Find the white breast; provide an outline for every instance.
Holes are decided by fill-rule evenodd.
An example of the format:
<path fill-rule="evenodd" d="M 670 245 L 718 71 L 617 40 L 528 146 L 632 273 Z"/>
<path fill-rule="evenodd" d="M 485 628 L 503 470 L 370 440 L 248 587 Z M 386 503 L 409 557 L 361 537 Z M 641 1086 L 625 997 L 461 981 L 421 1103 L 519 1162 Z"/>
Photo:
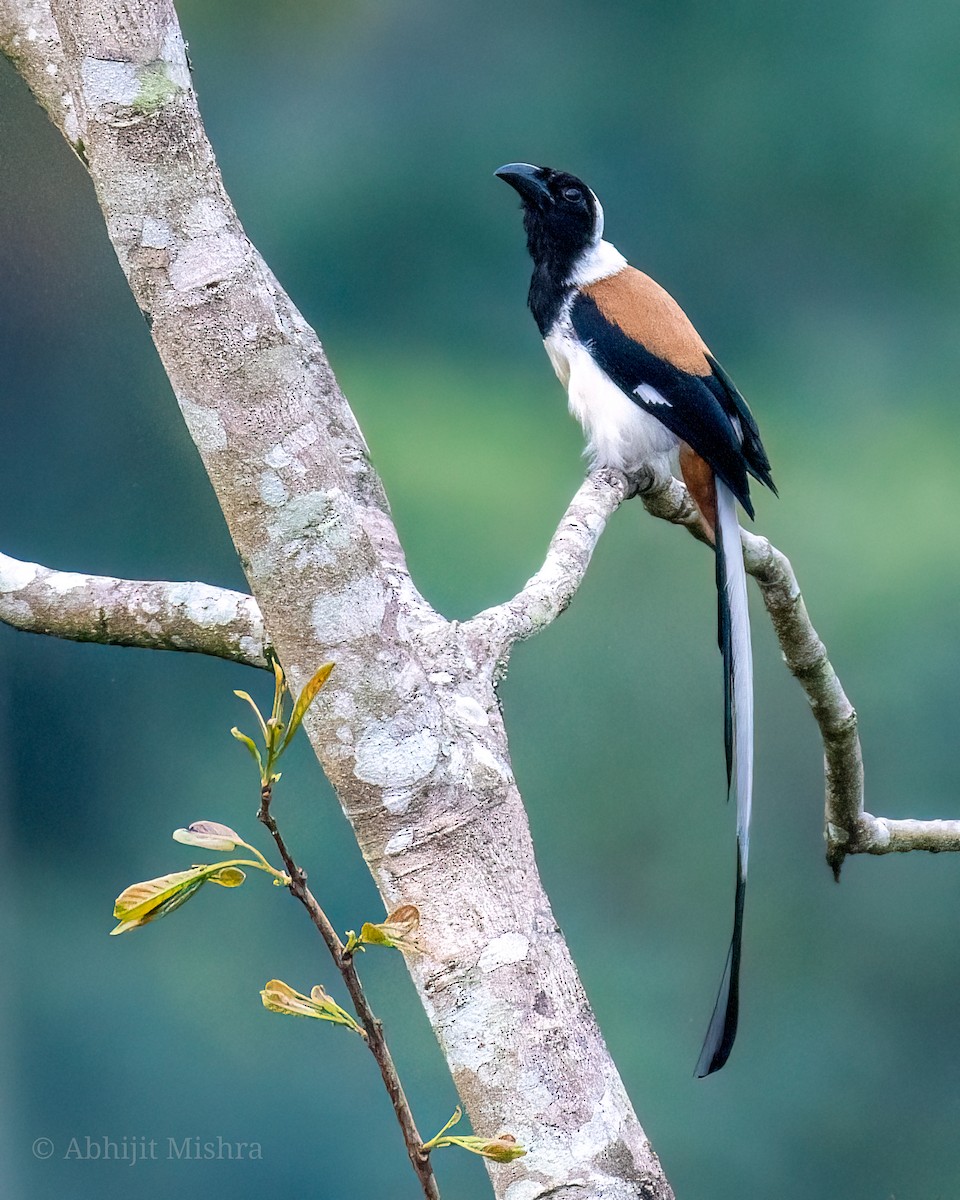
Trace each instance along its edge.
<path fill-rule="evenodd" d="M 558 378 L 567 390 L 569 409 L 583 427 L 587 440 L 586 452 L 592 467 L 612 467 L 629 472 L 648 462 L 657 465 L 679 445 L 679 439 L 650 412 L 626 395 L 598 366 L 590 354 L 577 339 L 567 318 L 562 317 L 544 344 Z"/>

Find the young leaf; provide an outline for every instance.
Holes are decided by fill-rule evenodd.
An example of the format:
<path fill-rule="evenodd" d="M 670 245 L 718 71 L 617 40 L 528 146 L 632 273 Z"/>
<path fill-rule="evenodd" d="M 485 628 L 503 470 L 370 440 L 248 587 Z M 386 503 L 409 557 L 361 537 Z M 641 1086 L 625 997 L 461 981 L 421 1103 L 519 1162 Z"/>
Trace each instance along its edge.
<path fill-rule="evenodd" d="M 358 941 L 368 945 L 378 945 L 398 949 L 404 952 L 417 952 L 418 948 L 415 942 L 415 938 L 420 922 L 419 910 L 413 904 L 400 906 L 388 915 L 384 922 L 378 924 L 364 923 Z"/>
<path fill-rule="evenodd" d="M 122 923 L 110 932 L 114 935 L 141 926 L 168 914 L 191 898 L 207 881 L 209 868 L 196 866 L 188 871 L 175 873 L 128 887 L 117 899 L 113 915 Z"/>
<path fill-rule="evenodd" d="M 526 1149 L 518 1143 L 514 1135 L 504 1132 L 493 1138 L 485 1138 L 474 1135 L 449 1135 L 446 1131 L 459 1122 L 462 1116 L 462 1109 L 458 1104 L 451 1118 L 435 1136 L 423 1145 L 424 1151 L 429 1151 L 447 1146 L 456 1146 L 497 1162 L 509 1162 L 526 1154 Z"/>
<path fill-rule="evenodd" d="M 509 1133 L 501 1133 L 495 1138 L 484 1138 L 477 1136 L 448 1136 L 443 1138 L 436 1144 L 440 1146 L 449 1145 L 456 1146 L 494 1161 L 502 1163 L 507 1163 L 525 1155 L 527 1150 Z"/>
<path fill-rule="evenodd" d="M 167 915 L 191 898 L 210 879 L 224 887 L 238 887 L 245 879 L 244 873 L 231 864 L 195 866 L 186 871 L 174 873 L 130 886 L 118 897 L 115 904 L 114 915 L 121 923 L 110 932 L 115 935 L 146 924 Z"/>
<path fill-rule="evenodd" d="M 365 1038 L 365 1032 L 354 1019 L 343 1009 L 318 985 L 313 988 L 309 997 L 298 992 L 282 981 L 278 980 L 270 980 L 261 992 L 262 1004 L 270 1011 L 284 1014 L 311 1017 L 347 1026 Z"/>
<path fill-rule="evenodd" d="M 316 985 L 311 989 L 310 998 L 316 1007 L 319 1015 L 323 1018 L 347 1025 L 359 1033 L 363 1033 L 361 1028 L 354 1019 L 327 994 L 321 985 Z"/>
<path fill-rule="evenodd" d="M 244 744 L 256 762 L 262 778 L 263 774 L 263 762 L 259 750 L 254 742 L 251 738 L 240 731 L 237 727 L 232 727 L 230 733 L 238 740 Z"/>
<path fill-rule="evenodd" d="M 251 707 L 257 718 L 265 743 L 268 743 L 268 735 L 266 723 L 258 707 L 252 697 L 246 691 L 240 690 L 234 690 L 234 694 L 238 697 L 246 701 Z"/>
<path fill-rule="evenodd" d="M 185 871 L 173 873 L 129 886 L 116 898 L 114 916 L 119 919 L 136 919 L 165 903 L 195 883 L 199 886 L 204 882 L 207 867 L 199 866 Z"/>
<path fill-rule="evenodd" d="M 275 979 L 269 981 L 261 991 L 262 1004 L 270 1011 L 290 1015 L 312 1016 L 316 1015 L 308 997 L 295 991 L 291 986 L 280 980 Z"/>
<path fill-rule="evenodd" d="M 220 823 L 208 821 L 197 821 L 185 828 L 176 829 L 172 835 L 174 841 L 215 851 L 231 851 L 243 841 L 234 830 Z"/>
<path fill-rule="evenodd" d="M 349 930 L 346 934 L 346 938 L 343 949 L 344 956 L 350 956 L 358 950 L 364 952 L 364 947 L 362 943 L 362 937 L 358 937 L 355 931 Z"/>
<path fill-rule="evenodd" d="M 308 709 L 327 680 L 334 667 L 334 663 L 328 663 L 321 666 L 305 686 L 297 699 L 293 709 L 282 748 L 286 749 L 301 723 Z"/>
<path fill-rule="evenodd" d="M 214 872 L 208 876 L 209 881 L 220 885 L 221 886 L 231 888 L 240 886 L 245 880 L 246 876 L 243 870 L 235 866 L 225 866 Z"/>
<path fill-rule="evenodd" d="M 278 660 L 274 658 L 272 662 L 272 666 L 275 678 L 275 693 L 273 715 L 279 716 L 282 698 L 284 694 L 288 689 L 284 671 Z"/>

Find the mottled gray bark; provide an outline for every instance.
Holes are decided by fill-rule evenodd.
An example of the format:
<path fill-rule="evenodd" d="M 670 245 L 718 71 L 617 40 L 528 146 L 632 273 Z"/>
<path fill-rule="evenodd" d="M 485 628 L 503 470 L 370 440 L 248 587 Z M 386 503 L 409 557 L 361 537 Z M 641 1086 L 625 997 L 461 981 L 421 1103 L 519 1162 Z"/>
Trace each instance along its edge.
<path fill-rule="evenodd" d="M 0 41 L 89 169 L 112 243 L 152 335 L 224 513 L 271 640 L 296 691 L 323 660 L 337 667 L 310 713 L 307 731 L 389 908 L 406 901 L 420 908 L 422 954 L 409 959 L 410 969 L 476 1131 L 490 1136 L 509 1128 L 530 1150 L 520 1161 L 490 1167 L 494 1191 L 510 1200 L 533 1200 L 535 1196 L 668 1197 L 673 1194 L 633 1111 L 597 1027 L 537 874 L 527 821 L 514 780 L 493 681 L 498 661 L 483 623 L 458 627 L 435 613 L 413 585 L 365 444 L 316 338 L 247 239 L 226 195 L 199 117 L 176 15 L 167 0 L 56 0 L 51 4 L 6 0 L 0 3 Z"/>
<path fill-rule="evenodd" d="M 203 653 L 266 669 L 264 623 L 252 596 L 196 582 L 135 581 L 53 570 L 0 553 L 0 620 L 18 630 L 104 644 Z"/>

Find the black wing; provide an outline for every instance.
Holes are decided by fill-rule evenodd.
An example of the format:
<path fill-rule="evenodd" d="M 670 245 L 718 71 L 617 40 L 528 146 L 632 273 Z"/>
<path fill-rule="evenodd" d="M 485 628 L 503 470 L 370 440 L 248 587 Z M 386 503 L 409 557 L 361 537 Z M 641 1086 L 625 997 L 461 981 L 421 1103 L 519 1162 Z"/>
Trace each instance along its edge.
<path fill-rule="evenodd" d="M 748 471 L 760 482 L 778 494 L 771 475 L 771 467 L 760 437 L 759 430 L 747 403 L 727 373 L 712 355 L 707 353 L 707 360 L 712 369 L 714 381 L 721 386 L 723 393 L 721 401 L 730 413 L 738 418 L 741 424 L 743 437 L 742 448 Z"/>
<path fill-rule="evenodd" d="M 714 373 L 700 376 L 682 370 L 652 352 L 605 318 L 592 298 L 579 292 L 571 306 L 570 319 L 580 341 L 585 345 L 598 365 L 628 397 L 656 418 L 700 455 L 726 484 L 751 518 L 755 515 L 749 493 L 748 472 L 772 488 L 767 461 L 752 414 L 736 389 L 712 358 L 708 360 Z M 656 390 L 667 403 L 647 403 L 638 391 L 644 384 Z"/>

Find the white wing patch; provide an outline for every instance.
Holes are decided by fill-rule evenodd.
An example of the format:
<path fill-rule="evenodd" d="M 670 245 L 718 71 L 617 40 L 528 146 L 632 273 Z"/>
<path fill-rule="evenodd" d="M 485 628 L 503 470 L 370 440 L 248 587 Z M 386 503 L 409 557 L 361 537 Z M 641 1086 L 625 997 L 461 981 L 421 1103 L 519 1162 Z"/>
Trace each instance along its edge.
<path fill-rule="evenodd" d="M 640 398 L 644 403 L 650 406 L 664 406 L 671 409 L 672 405 L 657 389 L 648 384 L 641 384 L 633 389 L 633 394 Z"/>

